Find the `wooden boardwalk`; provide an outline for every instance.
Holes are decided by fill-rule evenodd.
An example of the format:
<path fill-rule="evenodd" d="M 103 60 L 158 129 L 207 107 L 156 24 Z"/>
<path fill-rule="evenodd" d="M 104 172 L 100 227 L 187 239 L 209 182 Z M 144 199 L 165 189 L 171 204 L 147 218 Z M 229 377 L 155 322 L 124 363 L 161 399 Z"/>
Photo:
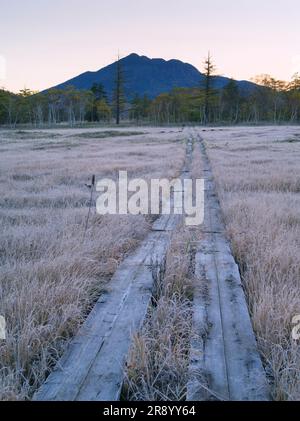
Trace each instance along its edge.
<path fill-rule="evenodd" d="M 194 308 L 194 330 L 195 334 L 191 346 L 191 354 L 190 379 L 187 396 L 187 400 L 268 400 L 269 396 L 265 374 L 259 354 L 247 306 L 238 268 L 232 255 L 229 243 L 226 238 L 222 215 L 215 187 L 211 168 L 202 139 L 197 135 L 198 145 L 201 149 L 203 173 L 205 184 L 205 217 L 202 229 L 202 239 L 198 243 L 195 258 L 195 271 L 196 279 L 193 308 Z"/>
<path fill-rule="evenodd" d="M 189 135 L 186 150 L 186 161 L 182 173 L 182 178 L 189 177 L 194 147 L 200 147 L 202 156 L 202 165 L 205 182 L 205 220 L 201 230 L 201 239 L 196 242 L 195 269 L 196 279 L 193 304 L 194 316 L 190 358 L 190 380 L 187 386 L 187 400 L 269 400 L 266 378 L 257 348 L 238 269 L 225 236 L 220 207 L 216 193 L 210 165 L 203 142 L 196 133 Z M 131 343 L 132 335 L 143 323 L 153 292 L 153 270 L 159 271 L 163 266 L 169 243 L 171 234 L 176 228 L 182 217 L 178 215 L 163 215 L 153 223 L 151 231 L 135 252 L 124 260 L 115 273 L 109 284 L 109 291 L 101 296 L 79 332 L 70 343 L 54 370 L 34 396 L 34 400 L 87 400 L 110 401 L 119 400 L 123 381 L 124 366 Z"/>
<path fill-rule="evenodd" d="M 145 316 L 152 293 L 153 280 L 151 264 L 160 267 L 166 252 L 169 239 L 169 231 L 155 231 L 150 233 L 145 241 L 138 250 L 121 264 L 109 284 L 110 291 L 102 295 L 78 334 L 72 341 L 55 369 L 50 375 L 45 383 L 35 396 L 35 400 L 119 400 L 123 377 L 123 366 L 130 346 L 132 333 L 139 328 Z"/>
<path fill-rule="evenodd" d="M 154 278 L 153 271 L 159 272 L 164 265 L 166 255 L 171 234 L 183 216 L 171 214 L 172 215 L 161 215 L 154 223 L 150 232 L 135 252 L 124 260 L 115 273 L 109 283 L 109 292 L 102 294 L 86 321 L 78 333 L 68 346 L 66 351 L 46 381 L 34 396 L 34 400 L 60 400 L 64 401 L 87 400 L 119 400 L 124 376 L 124 365 L 132 339 L 132 333 L 138 330 L 144 320 L 152 295 Z M 182 177 L 187 176 L 191 162 L 192 148 L 191 141 L 186 143 L 186 156 L 184 166 L 182 170 Z"/>

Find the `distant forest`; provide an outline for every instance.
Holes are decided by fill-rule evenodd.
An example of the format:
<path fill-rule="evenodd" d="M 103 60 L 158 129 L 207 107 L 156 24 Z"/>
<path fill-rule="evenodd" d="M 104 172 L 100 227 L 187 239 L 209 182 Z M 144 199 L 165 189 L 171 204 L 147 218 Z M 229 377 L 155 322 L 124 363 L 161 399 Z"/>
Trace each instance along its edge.
<path fill-rule="evenodd" d="M 124 79 L 120 61 L 118 63 L 115 81 L 115 87 L 112 97 L 109 99 L 101 83 L 93 85 L 90 90 L 77 90 L 71 86 L 64 89 L 53 88 L 41 93 L 25 89 L 16 94 L 3 89 L 0 90 L 0 124 L 14 128 L 19 124 L 25 124 L 35 127 L 52 126 L 62 123 L 66 123 L 71 126 L 79 125 L 88 122 L 110 123 L 114 121 L 118 124 L 129 120 L 137 124 L 149 123 L 154 124 L 192 123 L 206 124 L 272 123 L 276 124 L 284 122 L 296 123 L 300 121 L 300 75 L 296 74 L 290 83 L 277 80 L 268 75 L 263 75 L 255 79 L 256 85 L 249 94 L 241 93 L 237 83 L 231 79 L 223 89 L 214 89 L 214 66 L 209 55 L 204 64 L 204 80 L 199 87 L 191 88 L 177 88 L 168 93 L 163 93 L 150 100 L 146 95 L 142 97 L 132 94 L 133 98 L 129 102 L 124 95 L 124 87 L 126 83 Z"/>

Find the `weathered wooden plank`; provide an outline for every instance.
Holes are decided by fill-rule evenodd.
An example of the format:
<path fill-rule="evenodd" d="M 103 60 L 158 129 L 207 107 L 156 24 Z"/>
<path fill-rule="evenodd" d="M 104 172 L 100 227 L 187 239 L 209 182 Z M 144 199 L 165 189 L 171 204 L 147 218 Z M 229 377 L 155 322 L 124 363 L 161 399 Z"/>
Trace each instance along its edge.
<path fill-rule="evenodd" d="M 132 333 L 137 330 L 143 321 L 152 295 L 153 279 L 152 270 L 154 265 L 159 269 L 165 258 L 171 233 L 183 216 L 171 214 L 172 215 L 162 215 L 154 222 L 152 230 L 134 253 L 125 259 L 112 278 L 109 284 L 109 290 L 101 296 L 77 335 L 70 343 L 61 359 L 42 387 L 34 396 L 34 400 L 118 400 L 123 379 L 123 367 L 131 343 Z M 189 141 L 186 150 L 186 157 L 185 170 L 189 170 L 192 149 Z"/>
<path fill-rule="evenodd" d="M 132 332 L 137 329 L 144 318 L 152 293 L 152 277 L 151 264 L 155 263 L 159 265 L 163 262 L 169 239 L 169 232 L 151 232 L 135 253 L 127 258 L 119 267 L 109 284 L 109 290 L 97 303 L 76 337 L 72 340 L 63 356 L 40 390 L 35 395 L 34 400 L 114 400 L 118 399 L 123 376 L 123 366 L 131 341 Z"/>
<path fill-rule="evenodd" d="M 265 374 L 259 354 L 247 306 L 238 268 L 232 255 L 229 243 L 226 238 L 222 215 L 215 188 L 209 161 L 202 143 L 200 143 L 205 182 L 205 216 L 202 231 L 203 241 L 196 243 L 197 250 L 195 258 L 195 273 L 197 280 L 195 285 L 194 306 L 194 335 L 191 346 L 190 380 L 187 389 L 187 400 L 269 400 L 268 388 Z"/>

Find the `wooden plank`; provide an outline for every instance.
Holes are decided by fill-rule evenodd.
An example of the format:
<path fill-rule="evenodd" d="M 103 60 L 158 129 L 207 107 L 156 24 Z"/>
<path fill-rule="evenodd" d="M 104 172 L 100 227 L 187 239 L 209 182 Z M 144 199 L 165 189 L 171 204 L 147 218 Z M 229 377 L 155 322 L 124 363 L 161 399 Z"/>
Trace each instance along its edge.
<path fill-rule="evenodd" d="M 229 243 L 224 234 L 225 228 L 222 219 L 222 214 L 213 180 L 210 164 L 202 142 L 200 141 L 205 182 L 205 217 L 202 229 L 203 241 L 196 244 L 197 250 L 195 258 L 195 273 L 197 280 L 195 287 L 194 304 L 194 333 L 191 349 L 190 379 L 187 389 L 187 400 L 269 400 L 269 392 L 266 377 L 259 354 L 247 306 L 238 268 L 232 255 Z"/>
<path fill-rule="evenodd" d="M 127 258 L 119 267 L 109 284 L 109 291 L 101 297 L 77 335 L 71 342 L 63 356 L 44 384 L 36 394 L 33 400 L 118 400 L 123 377 L 123 365 L 131 342 L 132 332 L 138 329 L 145 316 L 152 293 L 153 282 L 151 264 L 162 265 L 165 256 L 170 235 L 166 232 L 151 232 L 135 253 Z"/>
<path fill-rule="evenodd" d="M 132 333 L 138 329 L 143 321 L 152 295 L 153 281 L 153 264 L 159 271 L 164 262 L 171 233 L 176 227 L 182 217 L 182 215 L 170 215 L 163 215 L 154 222 L 152 230 L 134 253 L 125 259 L 113 276 L 109 284 L 109 291 L 102 295 L 75 338 L 71 341 L 64 354 L 46 381 L 35 395 L 33 400 L 60 400 L 64 401 L 85 400 L 119 400 L 123 377 L 123 367 L 131 343 Z M 185 169 L 189 169 L 192 149 L 189 141 L 186 148 L 186 158 Z"/>

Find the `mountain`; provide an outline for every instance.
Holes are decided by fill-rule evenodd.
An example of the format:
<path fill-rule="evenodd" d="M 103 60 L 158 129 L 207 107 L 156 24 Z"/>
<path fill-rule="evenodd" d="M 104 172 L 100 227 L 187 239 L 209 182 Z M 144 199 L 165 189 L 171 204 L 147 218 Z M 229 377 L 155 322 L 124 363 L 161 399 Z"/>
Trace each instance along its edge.
<path fill-rule="evenodd" d="M 121 60 L 125 83 L 125 94 L 128 99 L 132 98 L 135 94 L 142 95 L 147 94 L 151 99 L 162 93 L 168 92 L 177 87 L 188 88 L 199 86 L 204 77 L 195 67 L 190 64 L 174 59 L 166 61 L 166 60 L 159 58 L 152 59 L 133 53 Z M 102 83 L 109 97 L 111 97 L 114 86 L 114 82 L 116 73 L 116 62 L 115 62 L 97 71 L 93 72 L 88 71 L 54 87 L 63 89 L 71 85 L 78 89 L 90 89 L 94 83 Z M 228 83 L 230 79 L 222 76 L 216 76 L 214 79 L 214 87 L 218 89 L 223 87 Z M 254 84 L 247 81 L 237 81 L 241 91 L 246 93 L 253 90 Z"/>

